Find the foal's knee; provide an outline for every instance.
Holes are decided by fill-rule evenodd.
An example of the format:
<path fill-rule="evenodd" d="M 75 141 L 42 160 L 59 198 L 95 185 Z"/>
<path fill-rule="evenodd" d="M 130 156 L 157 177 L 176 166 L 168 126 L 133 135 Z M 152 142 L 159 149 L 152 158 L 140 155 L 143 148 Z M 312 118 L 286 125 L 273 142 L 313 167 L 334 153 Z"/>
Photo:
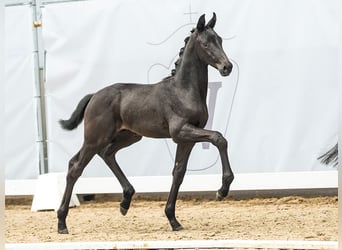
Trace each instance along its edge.
<path fill-rule="evenodd" d="M 172 172 L 173 180 L 174 184 L 179 185 L 181 185 L 183 181 L 186 170 L 186 164 L 185 166 L 184 162 L 176 162 L 174 168 Z"/>
<path fill-rule="evenodd" d="M 220 149 L 225 149 L 229 146 L 228 145 L 227 141 L 220 132 L 214 132 L 213 136 L 212 137 L 212 143 Z"/>

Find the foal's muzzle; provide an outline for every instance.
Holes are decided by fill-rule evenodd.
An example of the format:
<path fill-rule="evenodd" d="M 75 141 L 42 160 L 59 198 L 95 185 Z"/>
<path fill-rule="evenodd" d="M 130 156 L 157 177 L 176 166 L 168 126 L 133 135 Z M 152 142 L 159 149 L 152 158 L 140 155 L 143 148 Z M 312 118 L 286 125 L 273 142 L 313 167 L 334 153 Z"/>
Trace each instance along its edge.
<path fill-rule="evenodd" d="M 224 76 L 228 76 L 231 72 L 233 67 L 232 63 L 228 62 L 228 63 L 220 65 L 218 68 L 221 75 Z"/>

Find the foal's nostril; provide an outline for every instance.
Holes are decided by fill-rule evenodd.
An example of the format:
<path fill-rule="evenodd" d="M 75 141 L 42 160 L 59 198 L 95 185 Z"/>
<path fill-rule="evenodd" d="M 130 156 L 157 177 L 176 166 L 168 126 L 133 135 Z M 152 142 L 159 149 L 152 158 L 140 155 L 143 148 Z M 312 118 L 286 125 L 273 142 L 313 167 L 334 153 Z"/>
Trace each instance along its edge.
<path fill-rule="evenodd" d="M 231 63 L 230 64 L 224 65 L 223 69 L 223 73 L 228 74 L 232 71 L 232 67 L 233 67 Z"/>

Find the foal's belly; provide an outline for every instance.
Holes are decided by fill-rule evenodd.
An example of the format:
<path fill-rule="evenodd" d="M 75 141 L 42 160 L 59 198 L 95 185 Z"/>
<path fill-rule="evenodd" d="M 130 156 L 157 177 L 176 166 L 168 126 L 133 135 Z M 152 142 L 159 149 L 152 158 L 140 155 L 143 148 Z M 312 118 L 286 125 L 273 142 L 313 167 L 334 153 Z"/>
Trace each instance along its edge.
<path fill-rule="evenodd" d="M 150 108 L 146 108 L 140 107 L 142 108 L 132 110 L 122 115 L 122 127 L 142 136 L 156 138 L 169 138 L 170 136 L 168 123 L 161 112 L 157 112 L 156 110 Z"/>
<path fill-rule="evenodd" d="M 169 131 L 168 126 L 158 123 L 154 123 L 145 121 L 145 122 L 134 123 L 129 126 L 128 125 L 128 129 L 135 133 L 140 135 L 142 136 L 154 138 L 170 138 L 170 134 Z"/>

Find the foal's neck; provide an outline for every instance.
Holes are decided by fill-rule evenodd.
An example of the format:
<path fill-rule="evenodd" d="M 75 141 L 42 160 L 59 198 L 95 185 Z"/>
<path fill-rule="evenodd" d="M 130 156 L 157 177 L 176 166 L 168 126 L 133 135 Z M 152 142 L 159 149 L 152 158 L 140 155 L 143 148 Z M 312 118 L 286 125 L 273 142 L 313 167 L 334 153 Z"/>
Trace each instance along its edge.
<path fill-rule="evenodd" d="M 182 60 L 175 76 L 175 83 L 179 86 L 187 91 L 192 91 L 195 95 L 199 93 L 201 100 L 205 102 L 206 100 L 208 84 L 208 64 L 202 62 L 196 53 L 194 43 L 191 38 L 190 40 L 185 48 Z"/>

